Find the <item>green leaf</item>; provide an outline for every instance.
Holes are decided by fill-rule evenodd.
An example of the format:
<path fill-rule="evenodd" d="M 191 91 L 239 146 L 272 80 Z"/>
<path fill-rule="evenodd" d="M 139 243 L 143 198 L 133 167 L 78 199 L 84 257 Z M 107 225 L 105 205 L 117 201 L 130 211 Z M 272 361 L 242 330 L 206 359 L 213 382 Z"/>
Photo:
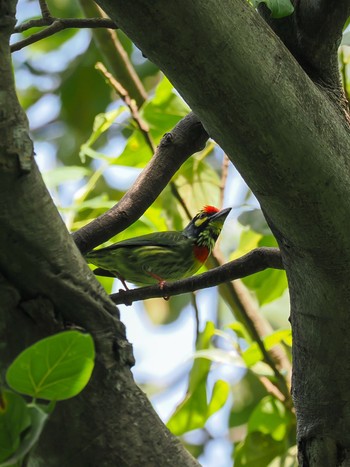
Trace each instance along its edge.
<path fill-rule="evenodd" d="M 290 15 L 294 12 L 294 8 L 290 0 L 252 0 L 252 4 L 256 9 L 260 3 L 265 3 L 270 10 L 271 12 L 271 16 L 274 18 L 282 18 Z"/>
<path fill-rule="evenodd" d="M 282 295 L 287 288 L 288 284 L 285 271 L 273 269 L 267 269 L 242 279 L 244 284 L 250 289 L 254 291 L 258 300 L 260 305 L 263 305 L 269 303 L 278 298 Z"/>
<path fill-rule="evenodd" d="M 206 381 L 207 376 L 211 366 L 211 362 L 206 359 L 202 358 L 195 360 L 190 374 L 189 387 L 189 391 L 191 392 L 204 380 Z M 204 330 L 200 334 L 197 340 L 196 349 L 198 351 L 208 349 L 210 345 L 211 340 L 215 332 L 215 328 L 213 322 L 207 322 Z"/>
<path fill-rule="evenodd" d="M 121 106 L 116 109 L 105 113 L 101 113 L 96 116 L 93 125 L 93 131 L 88 140 L 81 147 L 79 155 L 83 163 L 86 155 L 92 158 L 100 158 L 104 159 L 107 157 L 92 150 L 91 151 L 91 146 L 95 143 L 102 134 L 107 131 L 114 122 L 116 118 L 122 114 L 127 108 L 126 106 Z"/>
<path fill-rule="evenodd" d="M 12 466 L 23 459 L 28 452 L 33 448 L 39 439 L 49 415 L 36 404 L 31 404 L 33 405 L 26 406 L 28 411 L 30 422 L 29 428 L 21 439 L 17 450 L 13 454 L 13 455 L 4 462 L 0 464 L 0 467 L 8 467 Z"/>
<path fill-rule="evenodd" d="M 242 357 L 247 366 L 247 367 L 251 367 L 255 365 L 258 362 L 263 359 L 263 356 L 261 351 L 256 342 L 254 342 L 242 353 Z"/>
<path fill-rule="evenodd" d="M 232 365 L 236 365 L 242 366 L 242 360 L 236 352 L 222 349 L 218 348 L 213 348 L 197 351 L 194 355 L 195 358 L 204 358 L 209 360 L 213 362 Z"/>
<path fill-rule="evenodd" d="M 67 182 L 71 182 L 80 180 L 87 176 L 91 175 L 91 170 L 87 168 L 79 166 L 67 166 L 65 167 L 59 167 L 46 172 L 42 174 L 45 183 L 48 188 L 53 188 Z"/>
<path fill-rule="evenodd" d="M 299 463 L 298 464 L 297 453 L 297 446 L 293 445 L 281 456 L 274 459 L 269 465 L 269 467 L 298 467 Z"/>
<path fill-rule="evenodd" d="M 284 330 L 279 330 L 269 335 L 264 338 L 265 347 L 269 350 L 276 345 L 281 343 L 282 342 L 291 347 L 292 345 L 292 333 L 291 329 L 286 329 Z"/>
<path fill-rule="evenodd" d="M 269 350 L 284 341 L 288 346 L 292 346 L 292 337 L 291 330 L 289 329 L 287 330 L 279 330 L 263 338 L 263 341 L 266 349 Z M 263 359 L 262 353 L 256 342 L 254 342 L 242 353 L 242 357 L 247 366 L 250 367 L 254 365 L 258 362 Z"/>
<path fill-rule="evenodd" d="M 243 324 L 238 321 L 236 321 L 226 326 L 233 331 L 234 331 L 238 338 L 241 338 L 245 340 L 246 340 L 249 344 L 252 340 L 246 328 Z"/>
<path fill-rule="evenodd" d="M 257 405 L 251 415 L 248 424 L 248 432 L 260 432 L 265 434 L 269 434 L 277 441 L 282 441 L 285 437 L 288 430 L 291 419 L 290 413 L 286 411 L 285 406 L 278 400 L 272 396 L 266 396 Z"/>
<path fill-rule="evenodd" d="M 21 433 L 30 425 L 30 418 L 27 406 L 23 398 L 19 395 L 7 390 L 2 390 L 0 394 L 0 462 L 9 458 L 18 448 L 20 444 L 20 439 Z"/>
<path fill-rule="evenodd" d="M 211 399 L 208 404 L 207 395 L 207 380 L 211 365 L 211 361 L 203 358 L 197 358 L 194 363 L 190 374 L 189 387 L 184 401 L 177 407 L 167 424 L 171 432 L 178 436 L 189 431 L 203 427 L 210 416 L 221 408 L 226 403 L 230 388 L 227 382 L 220 380 L 216 381 L 213 388 Z M 197 344 L 197 352 L 203 351 L 209 347 L 210 341 L 215 331 L 213 323 L 208 322 L 205 329 L 200 335 Z"/>
<path fill-rule="evenodd" d="M 207 416 L 207 419 L 222 408 L 226 402 L 230 392 L 230 387 L 229 383 L 223 380 L 217 380 L 214 385 L 210 402 L 209 403 L 206 416 Z"/>
<path fill-rule="evenodd" d="M 178 122 L 182 118 L 187 115 L 190 110 L 186 103 L 175 93 L 172 85 L 166 77 L 164 77 L 157 86 L 154 98 L 145 104 L 142 111 L 142 117 L 149 125 L 151 129 L 156 129 L 157 133 L 161 136 L 166 132 L 170 131 Z"/>
<path fill-rule="evenodd" d="M 217 173 L 209 164 L 197 157 L 191 157 L 184 163 L 178 172 L 175 179 L 178 190 L 182 198 L 186 200 L 186 204 L 189 210 L 194 213 L 196 212 L 206 204 L 211 204 L 216 205 L 219 203 L 220 193 L 220 179 Z"/>
<path fill-rule="evenodd" d="M 274 440 L 270 435 L 259 432 L 252 432 L 254 433 L 249 433 L 243 442 L 238 444 L 235 448 L 234 455 L 234 467 L 266 467 L 277 455 L 282 455 L 285 450 L 285 443 Z"/>
<path fill-rule="evenodd" d="M 7 371 L 6 380 L 10 387 L 19 392 L 37 398 L 52 400 L 62 400 L 70 398 L 78 394 L 85 387 L 89 380 L 93 369 L 95 352 L 93 340 L 90 335 L 74 331 L 67 331 L 41 340 L 25 350 L 16 358 Z"/>
<path fill-rule="evenodd" d="M 247 423 L 251 414 L 260 400 L 267 395 L 266 389 L 257 376 L 250 370 L 248 370 L 242 379 L 237 384 L 233 386 L 233 405 L 230 417 L 230 427 L 236 427 Z"/>

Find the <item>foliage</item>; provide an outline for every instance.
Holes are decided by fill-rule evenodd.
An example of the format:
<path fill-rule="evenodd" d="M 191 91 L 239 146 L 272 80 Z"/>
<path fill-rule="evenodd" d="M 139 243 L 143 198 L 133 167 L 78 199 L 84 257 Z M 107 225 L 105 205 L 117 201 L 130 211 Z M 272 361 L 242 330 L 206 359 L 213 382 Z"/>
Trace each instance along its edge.
<path fill-rule="evenodd" d="M 37 442 L 46 423 L 55 406 L 56 401 L 64 400 L 73 397 L 81 392 L 89 381 L 93 369 L 95 352 L 93 341 L 90 335 L 74 331 L 67 331 L 41 340 L 24 350 L 14 361 L 7 370 L 6 375 L 7 384 L 12 390 L 1 388 L 0 393 L 0 466 L 22 465 L 22 461 L 28 458 L 30 451 Z M 28 403 L 20 394 L 33 397 L 32 401 Z M 50 401 L 48 405 L 37 403 L 36 399 Z"/>

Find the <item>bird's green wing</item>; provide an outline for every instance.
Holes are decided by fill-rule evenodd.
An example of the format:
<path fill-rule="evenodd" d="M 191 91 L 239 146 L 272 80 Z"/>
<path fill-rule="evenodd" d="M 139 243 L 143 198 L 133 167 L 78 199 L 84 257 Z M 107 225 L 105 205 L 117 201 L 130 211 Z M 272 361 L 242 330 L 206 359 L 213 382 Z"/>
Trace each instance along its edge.
<path fill-rule="evenodd" d="M 121 248 L 131 248 L 145 246 L 151 246 L 169 248 L 175 247 L 178 243 L 178 242 L 182 237 L 182 233 L 174 231 L 169 231 L 163 232 L 149 234 L 137 237 L 124 240 L 116 243 L 104 248 L 95 251 L 109 251 Z"/>

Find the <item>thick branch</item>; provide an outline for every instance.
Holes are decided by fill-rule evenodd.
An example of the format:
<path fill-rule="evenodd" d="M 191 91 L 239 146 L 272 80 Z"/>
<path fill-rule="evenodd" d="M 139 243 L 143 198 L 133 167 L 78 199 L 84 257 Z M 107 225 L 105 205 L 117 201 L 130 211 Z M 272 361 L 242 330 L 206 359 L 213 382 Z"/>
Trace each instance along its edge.
<path fill-rule="evenodd" d="M 174 174 L 189 156 L 203 148 L 208 138 L 207 134 L 199 120 L 194 114 L 190 113 L 178 123 L 172 131 L 164 136 L 159 145 L 156 152 L 148 165 L 142 172 L 132 187 L 116 205 L 97 219 L 73 234 L 73 238 L 81 252 L 85 253 L 94 247 L 102 243 L 123 230 L 138 219 L 153 202 L 169 182 Z"/>
<path fill-rule="evenodd" d="M 201 289 L 215 286 L 225 282 L 248 276 L 268 268 L 283 269 L 283 266 L 279 250 L 275 248 L 257 248 L 240 258 L 232 261 L 202 274 L 171 283 L 165 283 L 161 289 L 158 285 L 140 288 L 121 292 L 111 295 L 111 298 L 115 304 L 123 304 L 130 305 L 135 301 L 158 297 L 166 297 L 195 291 Z"/>
<path fill-rule="evenodd" d="M 350 14 L 350 0 L 344 0 L 294 0 L 295 11 L 293 15 L 282 19 L 275 19 L 271 17 L 270 11 L 264 4 L 260 4 L 259 9 L 260 13 L 297 59 L 312 79 L 323 86 L 340 100 L 343 94 L 339 76 L 337 57 L 337 51 L 341 40 L 343 27 Z"/>

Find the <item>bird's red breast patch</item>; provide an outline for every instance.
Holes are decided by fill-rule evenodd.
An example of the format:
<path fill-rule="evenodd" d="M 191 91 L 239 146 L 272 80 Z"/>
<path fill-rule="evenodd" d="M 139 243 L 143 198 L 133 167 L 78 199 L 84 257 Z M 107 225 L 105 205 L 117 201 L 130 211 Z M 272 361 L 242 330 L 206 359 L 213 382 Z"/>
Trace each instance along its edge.
<path fill-rule="evenodd" d="M 205 207 L 204 205 L 203 211 L 208 214 L 211 214 L 219 212 L 219 209 L 213 206 L 207 205 Z"/>
<path fill-rule="evenodd" d="M 203 246 L 194 246 L 194 255 L 197 260 L 202 263 L 204 263 L 208 257 L 209 253 L 209 249 L 207 247 Z"/>

